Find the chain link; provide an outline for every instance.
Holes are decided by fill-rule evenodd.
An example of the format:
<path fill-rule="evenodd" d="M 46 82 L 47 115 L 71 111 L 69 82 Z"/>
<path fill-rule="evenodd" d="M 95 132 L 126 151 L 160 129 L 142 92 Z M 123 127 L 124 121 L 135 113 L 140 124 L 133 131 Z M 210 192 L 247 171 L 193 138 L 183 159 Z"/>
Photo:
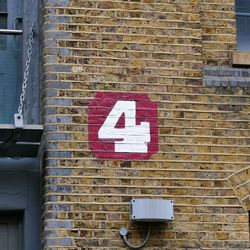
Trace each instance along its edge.
<path fill-rule="evenodd" d="M 28 43 L 27 56 L 25 65 L 25 69 L 23 77 L 22 88 L 21 90 L 20 101 L 18 109 L 18 114 L 21 115 L 22 115 L 26 91 L 28 79 L 30 72 L 30 68 L 32 51 L 33 47 L 34 39 L 34 34 L 35 26 L 32 24 L 30 31 L 30 33 Z"/>

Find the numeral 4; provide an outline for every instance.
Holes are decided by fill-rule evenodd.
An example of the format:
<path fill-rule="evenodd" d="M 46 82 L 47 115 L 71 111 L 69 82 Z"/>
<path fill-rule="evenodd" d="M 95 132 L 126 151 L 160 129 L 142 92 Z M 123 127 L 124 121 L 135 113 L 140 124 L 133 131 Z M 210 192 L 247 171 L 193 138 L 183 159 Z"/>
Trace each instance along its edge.
<path fill-rule="evenodd" d="M 136 101 L 117 101 L 101 127 L 98 132 L 99 139 L 117 139 L 115 142 L 115 152 L 141 153 L 148 153 L 148 144 L 151 140 L 150 131 L 150 126 L 149 122 L 142 122 L 138 125 L 136 125 Z M 124 113 L 125 119 L 125 124 L 124 128 L 115 128 L 118 121 Z"/>

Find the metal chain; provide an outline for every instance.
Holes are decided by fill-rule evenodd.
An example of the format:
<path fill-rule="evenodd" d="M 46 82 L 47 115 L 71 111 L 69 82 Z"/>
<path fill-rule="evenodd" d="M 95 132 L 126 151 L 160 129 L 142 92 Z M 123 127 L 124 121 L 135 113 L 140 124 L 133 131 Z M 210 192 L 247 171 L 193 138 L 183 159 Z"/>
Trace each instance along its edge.
<path fill-rule="evenodd" d="M 23 77 L 22 88 L 21 90 L 20 101 L 18 109 L 18 114 L 21 115 L 22 115 L 26 91 L 28 79 L 30 72 L 31 57 L 32 53 L 33 46 L 34 40 L 34 36 L 35 26 L 32 24 L 30 31 L 30 33 L 28 43 L 27 53 L 27 57 L 25 65 L 25 69 Z"/>

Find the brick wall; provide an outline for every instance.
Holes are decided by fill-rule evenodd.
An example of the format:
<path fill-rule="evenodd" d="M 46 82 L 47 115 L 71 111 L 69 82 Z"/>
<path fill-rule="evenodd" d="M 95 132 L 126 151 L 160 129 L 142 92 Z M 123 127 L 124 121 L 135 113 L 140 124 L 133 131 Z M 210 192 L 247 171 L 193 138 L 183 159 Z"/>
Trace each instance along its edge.
<path fill-rule="evenodd" d="M 217 1 L 213 0 L 200 0 L 200 22 L 202 30 L 202 50 L 203 60 L 204 64 L 211 65 L 226 65 L 230 64 L 231 54 L 232 50 L 236 50 L 236 32 L 235 15 L 235 11 L 234 0 Z"/>
<path fill-rule="evenodd" d="M 222 250 L 237 249 L 247 249 L 249 245 L 249 232 L 247 208 L 249 209 L 249 198 L 246 175 L 249 161 L 249 89 L 240 87 L 209 84 L 212 80 L 208 72 L 212 68 L 206 68 L 208 85 L 203 83 L 203 69 L 205 65 L 229 65 L 231 50 L 235 48 L 235 29 L 233 0 L 201 1 L 145 0 L 141 1 L 67 0 L 48 0 L 43 2 L 42 13 L 42 91 L 43 118 L 45 129 L 43 145 L 44 156 L 43 171 L 44 192 L 43 201 L 43 249 L 63 250 L 78 249 L 126 249 L 118 234 L 118 229 L 122 226 L 128 227 L 134 244 L 141 242 L 144 235 L 144 225 L 130 224 L 129 219 L 129 200 L 133 197 L 144 197 L 174 199 L 175 220 L 171 223 L 153 225 L 153 232 L 146 249 L 218 249 Z M 91 153 L 88 143 L 87 114 L 88 102 L 100 91 L 112 91 L 140 93 L 148 93 L 151 100 L 158 103 L 159 127 L 159 151 L 146 161 L 99 160 Z"/>

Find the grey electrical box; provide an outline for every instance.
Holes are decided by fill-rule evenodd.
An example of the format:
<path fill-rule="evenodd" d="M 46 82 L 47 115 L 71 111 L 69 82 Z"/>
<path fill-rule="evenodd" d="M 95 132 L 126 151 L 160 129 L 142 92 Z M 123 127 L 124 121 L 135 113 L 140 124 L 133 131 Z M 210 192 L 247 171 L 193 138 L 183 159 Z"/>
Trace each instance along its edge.
<path fill-rule="evenodd" d="M 132 199 L 130 203 L 131 205 L 131 210 L 130 217 L 132 221 L 153 222 L 159 222 L 170 221 L 174 219 L 173 210 L 173 201 L 171 200 L 155 199 Z"/>

